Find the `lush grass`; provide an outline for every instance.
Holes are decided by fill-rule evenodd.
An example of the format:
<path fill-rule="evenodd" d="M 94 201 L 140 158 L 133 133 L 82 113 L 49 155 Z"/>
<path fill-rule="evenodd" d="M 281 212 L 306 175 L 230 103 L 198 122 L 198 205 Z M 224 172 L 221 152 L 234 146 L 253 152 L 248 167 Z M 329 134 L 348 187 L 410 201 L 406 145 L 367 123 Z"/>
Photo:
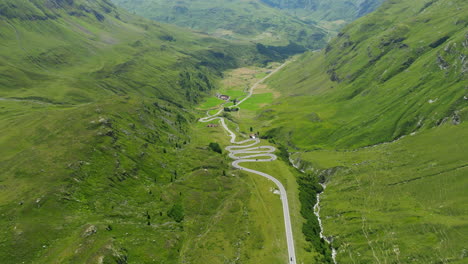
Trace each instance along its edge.
<path fill-rule="evenodd" d="M 246 110 L 255 111 L 259 109 L 263 106 L 270 105 L 273 100 L 273 94 L 271 93 L 262 93 L 260 94 L 254 94 L 246 101 L 242 104 L 241 108 Z"/>
<path fill-rule="evenodd" d="M 272 192 L 277 188 L 271 181 L 256 175 L 248 175 L 253 185 L 249 187 L 256 194 L 251 202 L 254 210 L 258 212 L 258 216 L 255 220 L 256 224 L 263 223 L 269 224 L 262 224 L 267 231 L 264 235 L 264 249 L 256 252 L 258 261 L 262 263 L 266 261 L 270 263 L 265 256 L 269 255 L 275 258 L 274 263 L 283 263 L 287 256 L 281 202 L 278 195 Z M 243 166 L 273 175 L 282 182 L 286 189 L 288 194 L 293 231 L 295 240 L 297 259 L 299 263 L 320 263 L 321 255 L 307 242 L 302 230 L 305 221 L 301 214 L 301 204 L 299 199 L 298 186 L 296 179 L 298 172 L 283 161 L 279 160 L 271 163 L 254 163 L 250 164 L 246 163 Z M 267 253 L 271 250 L 272 253 Z"/>
<path fill-rule="evenodd" d="M 255 45 L 222 41 L 135 17 L 118 9 L 107 1 L 76 1 L 54 2 L 28 1 L 2 1 L 0 10 L 0 97 L 5 99 L 0 100 L 0 213 L 9 217 L 0 217 L 0 263 L 177 263 L 193 254 L 188 243 L 203 233 L 227 200 L 238 203 L 248 199 L 250 193 L 235 193 L 237 189 L 247 189 L 233 177 L 224 176 L 229 169 L 225 157 L 208 149 L 208 143 L 191 136 L 195 117 L 190 110 L 215 88 L 224 70 L 271 59 L 257 53 Z M 229 210 L 241 217 L 243 207 Z M 227 239 L 229 245 L 235 245 L 237 239 Z M 216 139 L 202 133 L 203 138 Z M 234 229 L 232 236 L 241 235 Z"/>
<path fill-rule="evenodd" d="M 240 86 L 242 87 L 234 87 L 228 90 L 222 91 L 222 95 L 223 94 L 227 95 L 231 97 L 231 99 L 241 99 L 246 96 L 245 87 Z"/>
<path fill-rule="evenodd" d="M 108 101 L 73 107 L 40 107 L 19 103 L 5 102 L 2 114 L 2 169 L 2 185 L 1 204 L 2 212 L 12 217 L 2 219 L 2 235 L 1 258 L 3 263 L 16 263 L 31 260 L 39 262 L 72 262 L 76 263 L 93 262 L 100 258 L 111 259 L 125 256 L 136 262 L 154 259 L 164 260 L 175 256 L 179 243 L 155 256 L 147 253 L 163 247 L 174 228 L 179 229 L 178 224 L 158 225 L 171 221 L 166 214 L 169 209 L 179 198 L 168 184 L 174 176 L 170 164 L 179 150 L 174 148 L 174 143 L 182 145 L 182 141 L 166 138 L 163 145 L 155 136 L 168 130 L 150 115 L 164 115 L 165 111 L 151 104 L 123 98 L 114 98 Z M 98 233 L 86 235 L 86 230 L 94 225 Z M 164 148 L 168 150 L 164 159 L 160 158 Z M 147 225 L 147 214 L 151 215 L 151 226 Z M 172 131 L 180 136 L 182 131 L 176 128 Z M 166 105 L 166 110 L 175 110 L 174 106 Z M 15 119 L 9 118 L 13 112 L 17 114 Z M 179 166 L 181 175 L 185 166 Z M 10 133 L 12 127 L 16 128 L 15 133 Z M 207 157 L 212 154 L 206 151 Z"/>
<path fill-rule="evenodd" d="M 75 5 L 49 9 L 57 16 L 44 20 L 34 21 L 27 17 L 13 17 L 9 20 L 2 20 L 1 48 L 0 53 L 4 62 L 0 64 L 2 75 L 0 97 L 33 97 L 61 103 L 78 103 L 89 102 L 115 94 L 137 93 L 142 96 L 155 96 L 175 99 L 183 104 L 187 99 L 193 103 L 198 103 L 202 95 L 214 87 L 213 81 L 221 75 L 221 71 L 249 63 L 261 62 L 270 59 L 257 53 L 256 45 L 239 43 L 235 44 L 195 34 L 170 26 L 162 26 L 152 22 L 131 16 L 109 4 L 99 6 L 100 1 L 93 1 L 89 4 L 89 13 L 81 10 Z M 18 1 L 14 7 L 6 8 L 5 13 L 26 9 L 23 5 L 30 5 L 28 1 Z M 103 21 L 97 20 L 93 12 L 105 14 Z M 74 13 L 65 19 L 57 18 L 67 12 Z M 176 87 L 172 80 L 177 80 L 180 84 Z M 40 16 L 40 12 L 36 10 L 37 14 L 30 15 Z"/>
<path fill-rule="evenodd" d="M 333 245 L 338 248 L 338 263 L 410 262 L 423 263 L 451 262 L 466 263 L 466 248 L 463 238 L 467 236 L 466 209 L 462 206 L 467 203 L 466 180 L 467 149 L 463 140 L 467 134 L 467 101 L 463 98 L 466 94 L 466 62 L 460 59 L 467 56 L 466 13 L 466 1 L 439 1 L 388 1 L 376 12 L 348 26 L 322 52 L 306 54 L 271 78 L 267 84 L 282 95 L 271 104 L 259 110 L 251 122 L 260 135 L 282 143 L 291 152 L 298 152 L 294 157 L 302 162 L 302 166 L 319 175 L 329 185 L 323 194 L 322 213 L 326 234 L 334 237 Z M 384 142 L 393 142 L 367 148 L 363 147 Z"/>
<path fill-rule="evenodd" d="M 241 100 L 247 95 L 248 91 L 252 85 L 267 75 L 268 72 L 271 71 L 271 67 L 276 67 L 278 63 L 271 63 L 263 67 L 257 67 L 251 66 L 227 71 L 223 73 L 223 78 L 219 85 L 220 86 L 216 93 L 230 96 L 230 101 L 224 104 L 226 108 L 233 105 L 232 101 L 236 99 Z M 257 110 L 260 106 L 272 101 L 269 97 L 271 94 L 264 94 L 260 95 L 256 95 L 253 103 L 249 104 L 251 100 L 248 100 L 249 103 L 246 102 L 247 108 Z M 224 101 L 212 96 L 205 99 L 205 101 L 197 106 L 198 109 L 207 110 L 220 106 Z M 217 111 L 213 111 L 214 114 Z"/>
<path fill-rule="evenodd" d="M 460 59 L 467 55 L 463 44 L 466 40 L 463 18 L 464 14 L 457 6 L 464 6 L 465 2 L 449 5 L 435 4 L 427 8 L 424 12 L 418 13 L 424 6 L 424 1 L 413 1 L 410 8 L 403 12 L 398 11 L 404 4 L 393 4 L 387 3 L 378 11 L 349 26 L 321 53 L 311 53 L 298 60 L 297 64 L 289 66 L 269 81 L 270 85 L 285 95 L 282 99 L 277 100 L 272 107 L 265 108 L 260 117 L 267 123 L 274 122 L 274 126 L 268 126 L 268 132 L 288 139 L 288 144 L 293 147 L 312 148 L 335 147 L 342 148 L 363 146 L 392 140 L 415 131 L 431 128 L 441 123 L 455 119 L 466 119 L 466 102 L 463 98 L 466 79 L 466 65 Z M 446 35 L 450 36 L 443 45 L 432 48 L 430 44 L 435 43 Z M 431 34 L 434 22 L 442 29 L 440 34 Z M 393 13 L 401 22 L 397 28 L 391 24 L 394 19 Z M 444 20 L 445 14 L 450 14 L 456 23 Z M 292 120 L 300 129 L 287 125 Z M 423 23 L 420 21 L 431 18 L 432 23 Z M 442 61 L 449 65 L 445 70 Z"/>
<path fill-rule="evenodd" d="M 105 17 L 101 22 L 92 11 L 86 12 L 74 5 L 43 9 L 53 11 L 43 20 L 34 20 L 39 13 L 27 0 L 7 6 L 8 18 L 2 21 L 0 56 L 9 63 L 1 63 L 0 96 L 7 100 L 0 100 L 0 177 L 0 212 L 9 216 L 1 219 L 0 263 L 34 262 L 39 263 L 178 263 L 182 261 L 219 263 L 241 259 L 247 263 L 283 263 L 286 257 L 282 219 L 269 224 L 273 217 L 281 217 L 281 209 L 266 206 L 265 201 L 280 201 L 270 191 L 268 182 L 231 170 L 226 156 L 210 150 L 209 144 L 215 142 L 226 147 L 227 138 L 222 128 L 207 128 L 205 124 L 193 124 L 196 120 L 191 108 L 198 104 L 220 84 L 221 70 L 271 59 L 257 53 L 256 47 L 249 44 L 230 43 L 192 34 L 170 26 L 163 26 L 133 17 L 102 1 L 79 2 Z M 14 12 L 29 5 L 33 13 L 23 17 Z M 72 17 L 68 12 L 85 12 Z M 247 78 L 247 84 L 256 78 Z M 232 93 L 241 93 L 233 88 Z"/>
<path fill-rule="evenodd" d="M 200 169 L 201 173 L 195 178 L 185 180 L 181 183 L 185 188 L 190 189 L 191 196 L 186 196 L 187 205 L 193 213 L 193 217 L 185 221 L 184 227 L 186 236 L 184 245 L 181 249 L 181 259 L 195 263 L 209 261 L 213 263 L 222 263 L 227 260 L 232 261 L 238 258 L 247 263 L 257 263 L 268 259 L 273 263 L 280 263 L 282 255 L 277 253 L 269 246 L 274 239 L 270 239 L 271 233 L 275 229 L 269 225 L 260 225 L 259 219 L 264 220 L 263 210 L 259 212 L 258 197 L 256 189 L 250 178 L 238 171 L 229 170 L 229 159 L 224 155 L 215 154 L 223 159 L 222 162 L 211 160 L 220 166 L 208 163 Z M 222 146 L 226 146 L 229 142 L 222 127 L 214 128 L 207 128 L 206 124 L 200 123 L 194 126 L 192 136 L 193 147 L 207 146 L 212 142 L 217 142 Z M 217 172 L 220 178 L 213 179 L 213 171 Z M 222 198 L 218 193 L 224 193 Z"/>
<path fill-rule="evenodd" d="M 248 180 L 242 179 L 247 183 L 246 190 L 251 193 L 251 198 L 245 208 L 249 210 L 249 215 L 255 225 L 258 232 L 256 236 L 249 235 L 253 239 L 248 246 L 248 255 L 240 258 L 243 262 L 252 263 L 283 263 L 287 257 L 281 203 L 278 196 L 272 192 L 277 188 L 272 182 L 256 175 L 249 175 Z M 312 212 L 313 219 L 303 219 L 305 205 L 301 203 L 298 184 L 296 180 L 299 176 L 298 171 L 289 166 L 287 159 L 269 163 L 260 163 L 244 164 L 244 166 L 265 172 L 275 176 L 284 184 L 287 190 L 289 199 L 298 261 L 305 263 L 322 263 L 325 258 L 322 253 L 321 248 L 326 242 L 320 242 L 318 233 L 310 233 L 303 230 L 312 228 L 318 230 L 318 224 Z M 228 127 L 233 131 L 240 129 L 241 134 L 245 135 L 249 132 L 245 128 L 252 122 L 251 118 L 260 104 L 268 103 L 262 97 L 266 93 L 254 94 L 254 101 L 251 105 L 247 104 L 252 98 L 243 103 L 239 112 L 233 112 L 226 114 Z M 236 89 L 238 83 L 253 84 L 263 76 L 255 72 L 249 72 L 246 79 L 246 69 L 238 69 L 227 74 L 228 78 L 223 81 L 225 85 L 222 89 Z M 217 245 L 226 245 L 226 239 L 218 238 L 217 233 L 224 233 L 223 228 L 218 227 L 210 235 L 217 237 Z M 224 133 L 225 140 L 220 139 L 224 146 L 230 145 L 227 135 Z M 216 128 L 204 128 L 213 132 L 220 130 L 224 132 L 221 127 Z M 312 190 L 307 193 L 315 198 L 316 192 Z M 272 94 L 267 92 L 267 99 L 272 100 Z M 211 245 L 210 250 L 217 249 L 215 245 Z M 267 90 L 266 87 L 260 87 L 259 91 Z M 319 243 L 315 245 L 309 242 L 312 240 Z M 206 252 L 200 255 L 212 255 Z M 241 225 L 239 230 L 244 230 Z M 204 140 L 210 140 L 210 136 Z M 231 224 L 222 223 L 228 226 Z"/>
<path fill-rule="evenodd" d="M 218 109 L 212 109 L 214 110 L 210 110 L 208 113 L 211 115 L 217 114 L 216 113 L 220 110 Z"/>
<path fill-rule="evenodd" d="M 199 105 L 198 108 L 202 110 L 208 110 L 219 106 L 226 101 L 220 99 L 216 97 L 207 97 L 204 102 Z"/>
<path fill-rule="evenodd" d="M 5 263 L 126 263 L 212 263 L 233 262 L 238 258 L 247 263 L 283 263 L 286 256 L 279 198 L 270 191 L 272 184 L 261 178 L 230 170 L 228 157 L 210 150 L 209 144 L 215 142 L 226 147 L 228 138 L 222 128 L 207 128 L 205 124 L 192 124 L 201 113 L 192 114 L 189 109 L 198 104 L 217 86 L 222 71 L 245 64 L 272 60 L 258 53 L 259 46 L 238 42 L 234 44 L 136 18 L 116 8 L 107 1 L 76 1 L 50 1 L 3 1 L 0 5 L 0 96 L 9 99 L 0 101 L 0 213 L 0 262 Z M 466 205 L 466 123 L 457 126 L 450 124 L 466 121 L 465 81 L 466 29 L 465 1 L 418 1 L 389 1 L 376 14 L 351 25 L 321 54 L 308 54 L 278 74 L 270 83 L 271 89 L 253 97 L 251 107 L 229 115 L 234 120 L 243 120 L 239 131 L 246 132 L 251 127 L 292 149 L 301 148 L 304 167 L 311 166 L 329 183 L 322 203 L 326 233 L 335 236 L 334 246 L 339 248 L 339 262 L 363 261 L 431 263 L 436 261 L 461 263 L 465 262 Z M 270 164 L 256 164 L 251 166 L 281 178 L 290 196 L 299 259 L 309 264 L 319 257 L 302 235 L 297 173 L 280 160 Z M 357 147 L 391 140 L 414 131 L 419 133 L 391 144 L 352 151 Z M 343 166 L 341 172 L 327 169 Z"/>
<path fill-rule="evenodd" d="M 184 245 L 182 251 L 182 259 L 198 263 L 208 260 L 214 263 L 218 263 L 239 258 L 244 263 L 284 263 L 287 257 L 283 218 L 279 195 L 272 193 L 276 186 L 271 182 L 261 177 L 244 173 L 238 170 L 231 171 L 227 168 L 223 173 L 234 185 L 225 191 L 231 195 L 222 200 L 222 204 L 216 208 L 217 212 L 210 221 L 199 223 L 196 219 L 183 227 L 189 228 L 187 241 Z M 298 188 L 295 179 L 298 175 L 296 170 L 283 161 L 277 161 L 269 164 L 243 164 L 247 167 L 260 170 L 276 176 L 283 182 L 287 189 L 293 224 L 298 260 L 308 263 L 313 262 L 319 256 L 306 242 L 301 230 L 304 221 L 300 213 L 301 205 L 299 201 Z M 206 146 L 211 142 L 218 142 L 224 147 L 230 145 L 227 135 L 222 127 L 212 128 L 207 128 L 205 124 L 201 123 L 194 126 L 192 144 L 196 146 Z M 203 205 L 199 205 L 193 210 L 200 210 L 207 206 L 209 198 L 200 197 L 192 199 L 206 201 Z M 231 128 L 235 129 L 235 123 L 227 122 Z M 223 164 L 227 164 L 232 161 L 227 157 Z M 205 182 L 205 188 L 214 188 Z M 206 167 L 209 172 L 212 167 Z M 193 179 L 198 181 L 203 179 Z"/>
<path fill-rule="evenodd" d="M 295 155 L 297 160 L 303 160 L 304 168 L 323 170 L 336 167 L 343 167 L 335 174 L 327 177 L 328 185 L 322 200 L 322 215 L 325 220 L 325 233 L 334 237 L 334 246 L 338 248 L 338 261 L 345 263 L 357 260 L 364 262 L 389 262 L 410 260 L 417 263 L 433 263 L 437 258 L 456 263 L 466 262 L 464 239 L 468 234 L 468 227 L 465 220 L 468 212 L 464 206 L 468 201 L 465 190 L 468 183 L 466 177 L 468 162 L 466 158 L 466 143 L 463 139 L 468 135 L 466 123 L 459 126 L 448 125 L 405 138 L 395 143 L 380 145 L 351 152 L 329 151 L 314 151 Z"/>

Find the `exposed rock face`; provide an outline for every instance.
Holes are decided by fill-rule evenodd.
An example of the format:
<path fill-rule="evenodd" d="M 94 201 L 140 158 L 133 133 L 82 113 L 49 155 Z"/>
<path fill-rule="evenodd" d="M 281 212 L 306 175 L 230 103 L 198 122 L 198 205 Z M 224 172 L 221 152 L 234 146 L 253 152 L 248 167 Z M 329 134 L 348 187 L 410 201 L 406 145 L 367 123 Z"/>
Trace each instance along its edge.
<path fill-rule="evenodd" d="M 439 67 L 441 70 L 445 70 L 449 68 L 450 66 L 450 64 L 441 56 L 443 55 L 438 54 L 437 59 L 437 63 Z"/>
<path fill-rule="evenodd" d="M 458 125 L 462 123 L 461 117 L 459 116 L 458 112 L 455 112 L 452 118 L 452 124 L 454 125 Z"/>
<path fill-rule="evenodd" d="M 465 36 L 465 39 L 462 44 L 464 48 L 468 48 L 468 32 Z"/>
<path fill-rule="evenodd" d="M 335 69 L 330 69 L 326 72 L 329 74 L 331 82 L 332 81 L 337 82 L 341 82 L 341 80 L 337 73 L 336 73 Z"/>
<path fill-rule="evenodd" d="M 93 225 L 91 225 L 84 231 L 83 236 L 84 237 L 88 237 L 96 233 L 97 233 L 97 227 Z"/>

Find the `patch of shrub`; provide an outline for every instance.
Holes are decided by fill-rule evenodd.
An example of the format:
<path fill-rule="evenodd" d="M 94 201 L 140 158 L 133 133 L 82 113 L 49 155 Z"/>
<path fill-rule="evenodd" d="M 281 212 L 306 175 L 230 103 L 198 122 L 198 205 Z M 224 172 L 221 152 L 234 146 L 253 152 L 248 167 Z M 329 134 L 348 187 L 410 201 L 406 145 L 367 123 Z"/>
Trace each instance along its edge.
<path fill-rule="evenodd" d="M 167 215 L 171 218 L 175 220 L 176 222 L 180 222 L 184 220 L 184 210 L 182 205 L 180 204 L 174 204 L 168 212 Z"/>
<path fill-rule="evenodd" d="M 322 256 L 319 263 L 333 263 L 331 256 L 331 249 L 329 244 L 324 239 L 320 237 L 320 231 L 321 231 L 319 222 L 314 212 L 314 207 L 317 202 L 317 194 L 323 192 L 323 187 L 319 183 L 318 175 L 313 174 L 303 174 L 298 178 L 299 190 L 299 197 L 301 204 L 301 214 L 306 220 L 302 227 L 302 231 L 307 241 L 310 242 L 317 252 L 319 252 Z"/>
<path fill-rule="evenodd" d="M 222 154 L 222 150 L 219 144 L 217 143 L 213 143 L 213 142 L 209 144 L 209 147 L 212 151 Z"/>
<path fill-rule="evenodd" d="M 435 41 L 429 45 L 429 47 L 434 48 L 435 48 L 441 45 L 449 39 L 449 36 L 445 36 Z"/>

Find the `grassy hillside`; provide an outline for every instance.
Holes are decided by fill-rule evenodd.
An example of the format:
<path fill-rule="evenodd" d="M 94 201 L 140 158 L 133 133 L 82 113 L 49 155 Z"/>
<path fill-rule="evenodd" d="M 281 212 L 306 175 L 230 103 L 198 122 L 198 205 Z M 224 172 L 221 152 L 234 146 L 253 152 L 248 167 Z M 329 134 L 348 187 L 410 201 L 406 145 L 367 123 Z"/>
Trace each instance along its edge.
<path fill-rule="evenodd" d="M 286 46 L 291 42 L 310 49 L 322 48 L 326 43 L 326 32 L 318 28 L 312 23 L 307 23 L 288 13 L 265 4 L 258 0 L 250 1 L 230 1 L 222 0 L 208 1 L 204 0 L 188 1 L 154 0 L 140 0 L 136 1 L 124 0 L 114 0 L 114 2 L 140 15 L 157 21 L 174 24 L 228 39 L 245 40 L 266 45 Z"/>
<path fill-rule="evenodd" d="M 375 12 L 347 26 L 323 51 L 305 54 L 268 81 L 269 88 L 280 95 L 271 104 L 260 109 L 250 125 L 255 125 L 262 136 L 283 145 L 308 172 L 317 176 L 328 185 L 323 195 L 322 212 L 326 235 L 333 239 L 333 246 L 338 249 L 337 263 L 437 263 L 442 262 L 465 263 L 467 258 L 464 238 L 468 233 L 466 204 L 468 200 L 466 193 L 467 153 L 464 142 L 468 132 L 466 125 L 468 105 L 467 94 L 467 64 L 468 46 L 466 1 L 387 1 Z"/>
<path fill-rule="evenodd" d="M 434 127 L 447 122 L 458 123 L 466 119 L 466 70 L 467 40 L 465 2 L 455 2 L 451 5 L 445 5 L 443 1 L 437 1 L 429 5 L 424 1 L 413 1 L 409 9 L 406 4 L 398 2 L 389 2 L 376 12 L 347 27 L 327 47 L 322 53 L 310 53 L 299 59 L 296 64 L 291 66 L 270 80 L 270 85 L 289 96 L 279 100 L 271 109 L 265 109 L 260 118 L 271 120 L 269 116 L 276 116 L 273 126 L 269 130 L 268 134 L 287 137 L 289 146 L 312 149 L 317 148 L 344 148 L 365 146 L 394 140 L 404 135 Z M 301 125 L 299 130 L 287 125 L 291 118 Z M 450 13 L 450 19 L 444 18 Z"/>
<path fill-rule="evenodd" d="M 303 163 L 304 168 L 313 169 L 316 175 L 326 178 L 327 188 L 322 196 L 321 213 L 324 220 L 325 234 L 333 238 L 333 246 L 338 249 L 338 263 L 389 263 L 393 262 L 410 263 L 466 263 L 467 259 L 465 238 L 468 234 L 468 227 L 467 223 L 468 211 L 464 205 L 468 202 L 466 191 L 468 166 L 466 137 L 468 136 L 468 128 L 465 122 L 457 126 L 448 124 L 411 136 L 406 137 L 394 143 L 350 151 L 321 150 L 295 154 L 292 158 Z M 331 175 L 328 171 L 338 171 Z"/>
<path fill-rule="evenodd" d="M 261 63 L 272 59 L 259 53 L 255 45 L 238 43 L 234 44 L 191 33 L 171 26 L 165 26 L 127 14 L 108 1 L 52 0 L 18 1 L 0 0 L 0 215 L 0 263 L 178 263 L 181 258 L 192 259 L 198 249 L 184 246 L 209 228 L 205 226 L 224 208 L 244 221 L 243 227 L 257 231 L 242 249 L 242 254 L 249 255 L 259 244 L 250 241 L 268 232 L 260 228 L 255 230 L 253 219 L 240 217 L 248 210 L 242 204 L 251 198 L 249 191 L 236 193 L 232 190 L 250 190 L 249 184 L 234 177 L 225 177 L 229 174 L 226 158 L 210 150 L 207 144 L 217 137 L 191 133 L 195 115 L 189 110 L 216 86 L 223 70 L 246 64 Z M 242 231 L 235 230 L 219 237 L 234 246 Z"/>
<path fill-rule="evenodd" d="M 246 63 L 260 62 L 269 58 L 259 55 L 255 46 L 239 44 L 237 46 L 200 35 L 196 35 L 168 26 L 163 27 L 157 24 L 130 16 L 117 9 L 110 2 L 90 1 L 76 2 L 69 6 L 68 2 L 55 6 L 49 1 L 39 1 L 35 4 L 29 1 L 9 2 L 2 1 L 3 20 L 2 35 L 2 84 L 1 97 L 47 97 L 48 101 L 64 103 L 89 102 L 108 95 L 134 93 L 141 95 L 164 97 L 181 102 L 189 101 L 196 102 L 200 93 L 209 90 L 212 86 L 212 79 L 219 75 L 222 70 Z M 175 80 L 184 85 L 174 85 L 170 83 Z M 44 13 L 39 7 L 50 13 Z"/>

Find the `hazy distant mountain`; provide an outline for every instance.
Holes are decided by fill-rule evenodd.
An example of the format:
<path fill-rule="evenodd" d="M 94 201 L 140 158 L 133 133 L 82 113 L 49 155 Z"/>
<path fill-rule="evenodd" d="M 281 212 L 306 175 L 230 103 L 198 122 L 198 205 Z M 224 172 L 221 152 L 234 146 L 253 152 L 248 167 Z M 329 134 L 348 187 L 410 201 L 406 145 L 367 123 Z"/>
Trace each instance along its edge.
<path fill-rule="evenodd" d="M 368 13 L 376 9 L 384 0 L 260 0 L 263 2 L 273 7 L 283 9 L 291 10 L 301 15 L 313 20 L 328 20 L 326 21 L 340 20 L 351 21 Z"/>
<path fill-rule="evenodd" d="M 341 1 L 337 0 L 331 1 L 303 1 L 259 0 L 247 1 L 235 0 L 231 1 L 221 0 L 195 0 L 191 1 L 183 0 L 179 1 L 165 0 L 114 0 L 114 2 L 138 14 L 154 20 L 178 25 L 229 39 L 246 40 L 269 45 L 285 45 L 289 42 L 293 42 L 305 47 L 313 49 L 323 47 L 327 39 L 327 30 L 320 26 L 316 28 L 316 24 L 322 20 L 341 20 L 340 25 L 352 20 L 361 15 L 374 9 L 383 0 L 349 1 Z"/>

